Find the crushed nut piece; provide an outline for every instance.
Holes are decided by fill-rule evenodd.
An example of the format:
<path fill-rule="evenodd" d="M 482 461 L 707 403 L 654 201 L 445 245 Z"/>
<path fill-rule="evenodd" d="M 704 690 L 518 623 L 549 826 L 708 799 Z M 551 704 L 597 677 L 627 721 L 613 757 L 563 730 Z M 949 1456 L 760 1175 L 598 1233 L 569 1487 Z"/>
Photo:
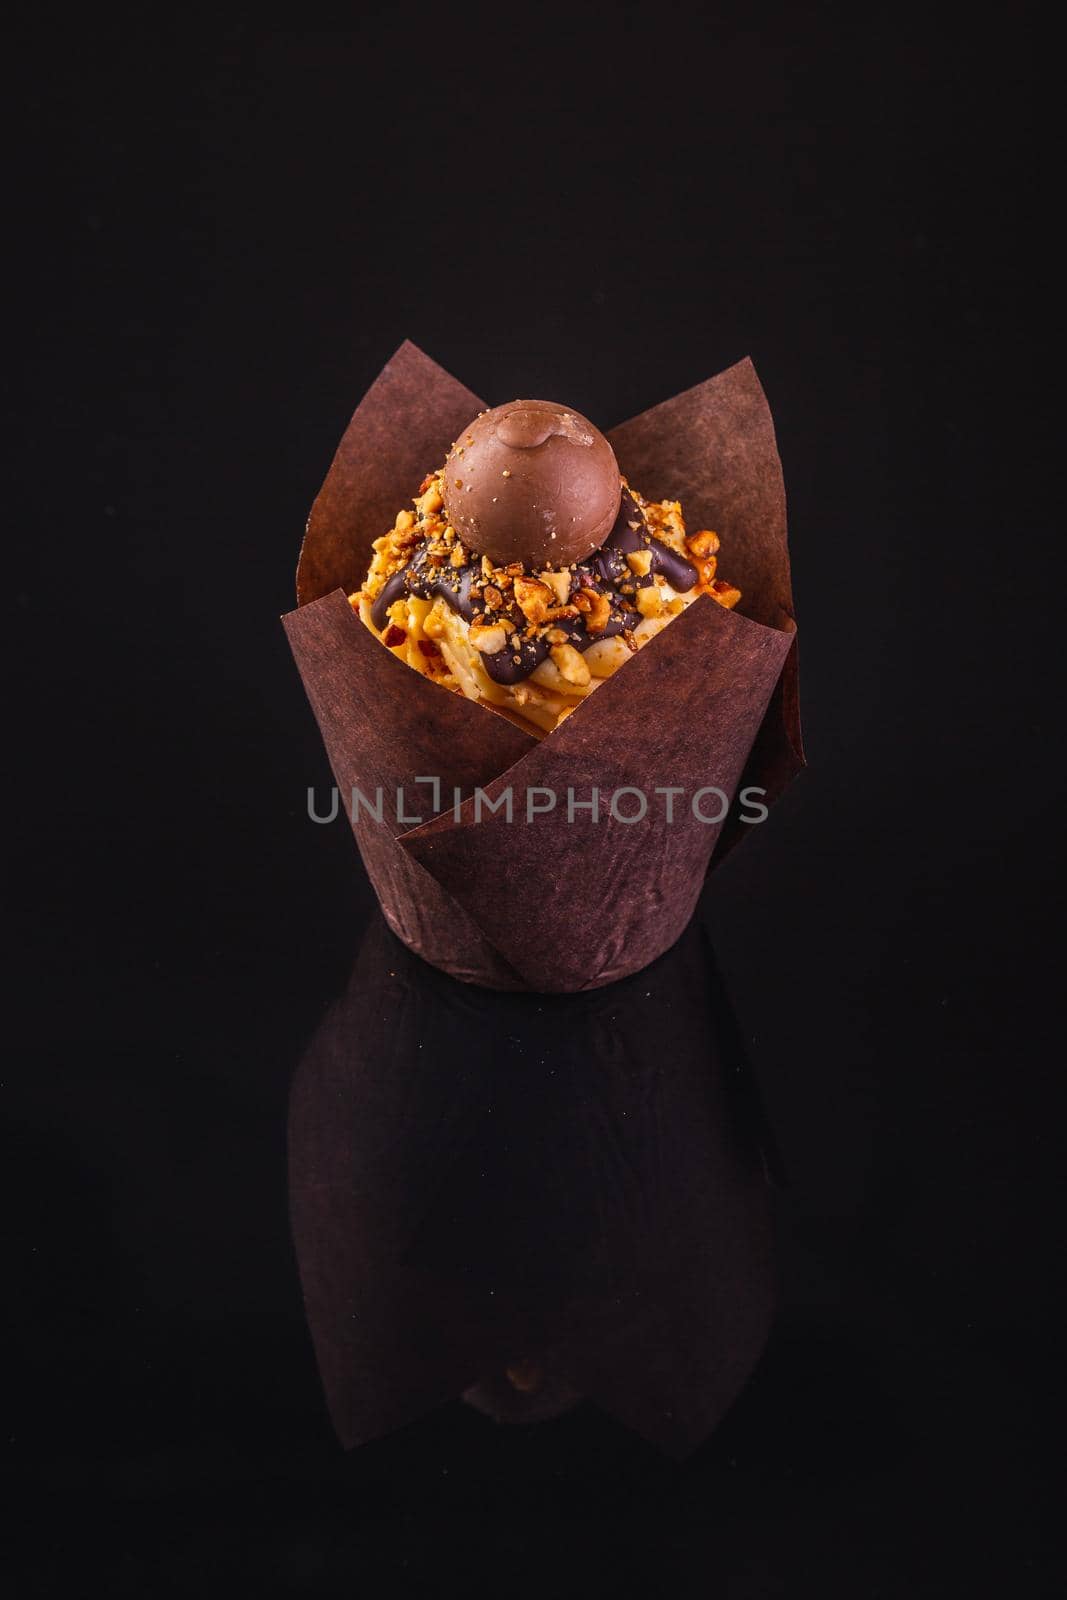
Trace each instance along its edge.
<path fill-rule="evenodd" d="M 735 607 L 741 598 L 741 590 L 723 580 L 715 580 L 710 587 L 711 596 L 721 605 L 728 609 Z"/>
<path fill-rule="evenodd" d="M 652 553 L 649 549 L 630 552 L 626 557 L 627 564 L 632 572 L 639 576 L 647 576 L 651 569 Z"/>
<path fill-rule="evenodd" d="M 544 621 L 554 596 L 548 586 L 539 580 L 527 577 L 516 577 L 514 581 L 514 592 L 517 603 L 529 622 L 538 623 Z"/>
<path fill-rule="evenodd" d="M 485 654 L 495 654 L 504 649 L 507 641 L 507 635 L 503 627 L 498 624 L 489 626 L 479 625 L 472 623 L 469 632 L 470 641 L 474 648 Z"/>
<path fill-rule="evenodd" d="M 579 651 L 570 643 L 554 645 L 550 651 L 551 657 L 561 676 L 578 688 L 588 685 L 591 675 L 587 664 Z"/>
<path fill-rule="evenodd" d="M 720 550 L 720 538 L 713 530 L 701 530 L 685 539 L 686 547 L 690 554 L 699 558 L 715 555 Z"/>
<path fill-rule="evenodd" d="M 584 614 L 587 632 L 594 634 L 601 632 L 608 626 L 611 614 L 611 605 L 608 595 L 594 589 L 587 588 L 579 591 L 575 598 L 575 603 L 579 610 Z"/>
<path fill-rule="evenodd" d="M 663 609 L 663 598 L 659 587 L 655 583 L 638 588 L 636 595 L 636 601 L 637 609 L 644 618 L 651 618 L 659 616 Z"/>
<path fill-rule="evenodd" d="M 539 574 L 540 580 L 550 588 L 555 596 L 558 604 L 563 605 L 568 601 L 570 590 L 570 573 L 563 571 L 544 571 Z"/>

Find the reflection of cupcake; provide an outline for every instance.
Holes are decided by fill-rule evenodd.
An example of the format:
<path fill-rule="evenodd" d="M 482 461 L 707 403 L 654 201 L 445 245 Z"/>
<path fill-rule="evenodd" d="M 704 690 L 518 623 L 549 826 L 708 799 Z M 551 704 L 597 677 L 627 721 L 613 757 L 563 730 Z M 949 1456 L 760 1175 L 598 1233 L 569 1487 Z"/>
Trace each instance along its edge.
<path fill-rule="evenodd" d="M 410 957 L 374 916 L 346 987 L 309 1042 L 291 1090 L 288 1139 L 291 1222 L 305 1305 L 331 1419 L 346 1448 L 373 1439 L 458 1396 L 500 1419 L 527 1422 L 558 1414 L 582 1396 L 672 1454 L 686 1454 L 711 1432 L 746 1382 L 768 1335 L 774 1299 L 770 1187 L 776 1152 L 744 1043 L 699 918 L 671 952 L 642 974 L 607 991 L 554 997 L 492 994 L 457 983 Z"/>
<path fill-rule="evenodd" d="M 614 982 L 644 967 L 680 937 L 709 870 L 745 834 L 802 766 L 795 641 L 782 478 L 769 408 L 748 361 L 601 435 L 576 412 L 538 401 L 493 410 L 410 344 L 403 345 L 368 391 L 349 424 L 308 521 L 297 574 L 298 608 L 282 619 L 366 866 L 390 926 L 413 951 L 457 978 L 495 988 L 569 993 Z M 716 590 L 715 537 L 721 535 L 731 589 Z M 421 482 L 413 512 L 397 515 Z"/>
<path fill-rule="evenodd" d="M 580 414 L 551 403 L 518 401 L 478 415 L 455 440 L 442 468 L 425 476 L 410 509 L 400 510 L 391 531 L 376 539 L 370 569 L 361 589 L 349 597 L 362 619 L 401 660 L 443 686 L 520 716 L 548 732 L 702 593 L 731 608 L 741 591 L 715 576 L 719 536 L 706 528 L 687 535 L 679 502 L 646 500 L 623 480 L 609 442 Z"/>

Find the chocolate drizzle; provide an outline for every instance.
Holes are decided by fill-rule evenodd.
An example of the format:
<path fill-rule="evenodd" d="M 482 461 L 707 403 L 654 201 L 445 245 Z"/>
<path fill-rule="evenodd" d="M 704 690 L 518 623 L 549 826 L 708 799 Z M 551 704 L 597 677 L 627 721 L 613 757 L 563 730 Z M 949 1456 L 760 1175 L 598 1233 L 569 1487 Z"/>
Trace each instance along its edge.
<path fill-rule="evenodd" d="M 390 577 L 371 607 L 372 622 L 380 632 L 387 626 L 389 606 L 403 595 L 410 594 L 423 598 L 440 597 L 469 624 L 479 608 L 472 602 L 470 591 L 478 575 L 475 569 L 469 566 L 459 570 L 440 567 L 430 562 L 428 547 L 424 543 L 408 566 Z"/>
<path fill-rule="evenodd" d="M 648 534 L 641 511 L 628 492 L 624 490 L 618 518 L 604 545 L 589 560 L 604 583 L 613 585 L 621 581 L 635 581 L 638 587 L 647 586 L 653 577 L 635 580 L 624 558 L 646 546 L 652 553 L 651 575 L 661 574 L 677 593 L 685 593 L 696 584 L 699 575 L 691 563 L 662 541 Z"/>
<path fill-rule="evenodd" d="M 573 646 L 582 652 L 601 639 L 617 636 L 636 626 L 641 619 L 631 595 L 622 593 L 622 585 L 633 591 L 652 584 L 659 573 L 677 593 L 685 593 L 696 584 L 698 575 L 693 565 L 662 541 L 649 534 L 641 510 L 628 491 L 623 489 L 618 518 L 601 549 L 573 568 L 569 596 L 584 587 L 608 595 L 611 607 L 608 623 L 594 634 L 588 633 L 583 615 L 553 619 L 551 628 L 561 630 Z M 389 606 L 406 593 L 426 599 L 439 597 L 468 623 L 487 607 L 481 597 L 481 566 L 470 564 L 459 570 L 433 563 L 427 543 L 422 544 L 408 566 L 390 577 L 371 607 L 371 621 L 380 633 L 387 627 Z M 544 627 L 532 636 L 525 635 L 527 620 L 514 600 L 487 614 L 490 621 L 507 618 L 516 626 L 505 648 L 493 654 L 480 652 L 487 674 L 500 685 L 512 685 L 528 677 L 547 657 L 551 647 Z M 644 547 L 652 553 L 651 570 L 646 577 L 635 576 L 625 558 Z"/>

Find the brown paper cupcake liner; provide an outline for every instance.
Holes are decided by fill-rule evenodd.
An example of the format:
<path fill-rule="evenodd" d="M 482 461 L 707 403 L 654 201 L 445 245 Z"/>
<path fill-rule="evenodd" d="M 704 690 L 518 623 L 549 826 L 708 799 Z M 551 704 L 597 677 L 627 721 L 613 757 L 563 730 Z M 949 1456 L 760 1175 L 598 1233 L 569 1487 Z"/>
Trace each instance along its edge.
<path fill-rule="evenodd" d="M 743 590 L 742 616 L 702 596 L 542 740 L 491 708 L 446 690 L 393 657 L 353 614 L 345 595 L 361 586 L 373 545 L 483 402 L 409 343 L 403 344 L 354 414 L 309 519 L 297 575 L 298 609 L 282 618 L 366 866 L 389 925 L 414 952 L 457 978 L 495 988 L 571 992 L 610 983 L 642 968 L 680 937 L 708 871 L 748 831 L 733 805 L 736 794 L 752 787 L 768 805 L 803 765 L 783 481 L 770 412 L 752 365 L 747 360 L 609 432 L 622 472 L 649 498 L 680 499 L 688 528 L 712 527 L 721 535 L 729 577 Z M 695 816 L 691 798 L 701 789 L 719 789 L 732 805 L 724 821 L 710 824 Z M 635 801 L 611 805 L 619 790 L 638 790 L 648 807 L 641 821 L 624 821 Z M 525 820 L 532 789 L 556 795 L 555 807 Z M 491 810 L 511 788 L 514 821 Z M 380 820 L 351 793 L 373 802 L 380 788 L 384 801 Z M 429 811 L 431 777 L 438 779 L 441 811 Z M 667 789 L 681 790 L 667 822 Z M 568 817 L 568 790 L 579 804 Z"/>

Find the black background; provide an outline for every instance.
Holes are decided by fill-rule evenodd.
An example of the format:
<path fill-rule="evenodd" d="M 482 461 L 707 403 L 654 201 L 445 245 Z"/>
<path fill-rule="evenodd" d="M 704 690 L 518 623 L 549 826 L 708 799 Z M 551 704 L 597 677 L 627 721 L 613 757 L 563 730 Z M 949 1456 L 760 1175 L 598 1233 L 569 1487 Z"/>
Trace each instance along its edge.
<path fill-rule="evenodd" d="M 17 989 L 9 1012 L 10 1216 L 18 1238 L 9 1437 L 17 1593 L 292 1593 L 510 1592 L 877 1596 L 1036 1592 L 1047 1569 L 1044 1415 L 1055 1366 L 1052 1331 L 1055 1034 L 1041 1026 L 1036 999 L 1055 975 L 1046 910 L 1057 847 L 1058 636 L 1043 297 L 1050 285 L 1040 50 L 1025 10 L 957 32 L 920 18 L 799 7 L 793 20 L 691 21 L 669 4 L 579 13 L 547 8 L 486 24 L 473 7 L 439 24 L 384 10 L 342 31 L 129 23 L 17 34 L 7 67 L 13 412 L 6 543 L 16 584 L 10 609 Z M 751 354 L 775 414 L 789 497 L 809 770 L 715 882 L 706 910 L 792 1182 L 780 1197 L 782 1317 L 758 1374 L 717 1435 L 679 1466 L 589 1408 L 533 1430 L 499 1428 L 457 1403 L 346 1459 L 330 1433 L 302 1312 L 286 1214 L 285 1097 L 301 1044 L 347 976 L 370 900 L 347 829 L 310 826 L 304 792 L 330 774 L 281 631 L 304 518 L 355 401 L 405 336 L 495 404 L 524 391 L 562 398 L 608 426 Z"/>

